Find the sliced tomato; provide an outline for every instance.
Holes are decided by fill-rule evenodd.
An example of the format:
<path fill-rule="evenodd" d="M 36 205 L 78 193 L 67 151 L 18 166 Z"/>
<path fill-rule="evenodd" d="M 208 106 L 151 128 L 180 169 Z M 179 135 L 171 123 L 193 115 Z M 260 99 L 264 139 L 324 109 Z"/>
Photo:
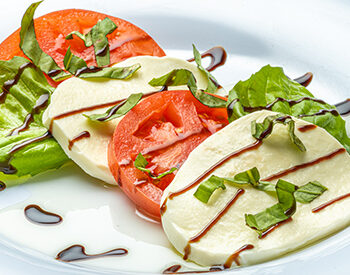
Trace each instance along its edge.
<path fill-rule="evenodd" d="M 108 153 L 109 166 L 116 180 L 123 190 L 142 212 L 155 219 L 160 219 L 160 201 L 163 191 L 173 179 L 175 173 L 167 175 L 160 179 L 153 179 L 146 173 L 141 171 L 134 167 L 134 162 L 138 154 L 142 153 L 148 162 L 147 168 L 157 175 L 167 171 L 173 167 L 179 168 L 187 158 L 191 151 L 208 137 L 228 124 L 226 109 L 218 109 L 210 108 L 197 101 L 189 91 L 164 91 L 146 98 L 129 112 L 119 123 L 110 142 Z"/>
<path fill-rule="evenodd" d="M 91 11 L 76 9 L 68 9 L 49 13 L 34 20 L 36 34 L 39 44 L 43 51 L 52 56 L 60 67 L 63 68 L 63 62 L 64 56 L 69 46 L 74 54 L 84 59 L 88 65 L 96 65 L 94 51 L 93 47 L 86 48 L 83 41 L 76 37 L 71 40 L 65 40 L 66 36 L 73 31 L 78 31 L 85 34 L 100 20 L 109 17 L 118 27 L 115 31 L 107 36 L 109 40 L 110 48 L 110 59 L 112 64 L 119 62 L 133 56 L 145 55 L 160 56 L 165 56 L 164 52 L 158 45 L 146 32 L 134 25 L 122 19 Z M 19 34 L 20 28 L 0 44 L 0 60 L 8 60 L 16 56 L 25 56 L 19 47 L 20 38 Z"/>

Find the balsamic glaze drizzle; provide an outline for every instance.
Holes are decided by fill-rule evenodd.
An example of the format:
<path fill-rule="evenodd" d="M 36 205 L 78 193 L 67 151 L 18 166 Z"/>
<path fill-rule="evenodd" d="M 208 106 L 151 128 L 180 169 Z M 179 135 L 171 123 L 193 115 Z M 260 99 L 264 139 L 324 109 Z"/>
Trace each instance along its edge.
<path fill-rule="evenodd" d="M 210 72 L 221 66 L 223 66 L 226 62 L 227 58 L 227 54 L 224 48 L 220 46 L 215 46 L 217 47 L 214 47 L 201 54 L 202 59 L 203 58 L 206 57 L 210 57 L 211 59 L 209 66 L 205 69 Z M 192 58 L 187 60 L 190 62 L 194 62 L 194 58 Z"/>
<path fill-rule="evenodd" d="M 85 67 L 81 68 L 76 71 L 75 76 L 78 77 L 82 74 L 87 73 L 93 73 L 101 71 L 103 68 L 98 67 L 94 66 L 89 66 L 91 67 Z"/>
<path fill-rule="evenodd" d="M 107 120 L 113 116 L 126 102 L 126 100 L 124 100 L 122 101 L 115 106 L 109 110 L 108 114 L 105 115 L 107 116 L 102 117 L 97 119 L 98 121 L 103 122 Z"/>
<path fill-rule="evenodd" d="M 350 193 L 343 195 L 332 200 L 323 204 L 322 204 L 319 206 L 313 209 L 312 210 L 313 213 L 316 213 L 337 202 L 339 201 L 350 197 Z"/>
<path fill-rule="evenodd" d="M 76 142 L 80 140 L 85 138 L 89 138 L 90 137 L 90 133 L 87 131 L 83 131 L 71 140 L 69 142 L 68 148 L 70 151 L 75 143 Z"/>
<path fill-rule="evenodd" d="M 127 255 L 128 251 L 127 250 L 123 248 L 119 248 L 108 251 L 103 253 L 95 254 L 89 255 L 91 254 L 86 254 L 85 249 L 85 247 L 81 245 L 74 245 L 65 249 L 57 254 L 56 259 L 61 261 L 68 262 L 91 259 L 109 256 L 120 256 Z"/>
<path fill-rule="evenodd" d="M 96 56 L 102 57 L 106 56 L 109 50 L 109 46 L 107 43 L 103 48 L 96 52 Z"/>
<path fill-rule="evenodd" d="M 62 221 L 62 217 L 54 213 L 47 212 L 37 205 L 29 205 L 24 209 L 24 213 L 27 219 L 32 222 L 38 224 L 43 225 L 47 225 L 58 224 Z"/>
<path fill-rule="evenodd" d="M 294 81 L 298 82 L 300 84 L 305 87 L 307 87 L 311 82 L 313 78 L 313 74 L 310 72 L 305 73 L 304 75 L 294 79 Z"/>
<path fill-rule="evenodd" d="M 345 116 L 350 114 L 350 98 L 348 98 L 348 99 L 335 105 L 337 109 L 340 114 L 341 115 Z"/>
<path fill-rule="evenodd" d="M 317 126 L 313 124 L 308 124 L 303 126 L 302 126 L 297 129 L 301 132 L 306 132 L 317 128 Z"/>
<path fill-rule="evenodd" d="M 6 184 L 4 182 L 0 181 L 0 191 L 2 191 L 6 189 Z"/>
<path fill-rule="evenodd" d="M 292 217 L 289 218 L 283 221 L 276 224 L 265 231 L 257 238 L 261 239 L 265 238 L 267 235 L 271 233 L 276 229 L 284 224 L 292 221 Z"/>

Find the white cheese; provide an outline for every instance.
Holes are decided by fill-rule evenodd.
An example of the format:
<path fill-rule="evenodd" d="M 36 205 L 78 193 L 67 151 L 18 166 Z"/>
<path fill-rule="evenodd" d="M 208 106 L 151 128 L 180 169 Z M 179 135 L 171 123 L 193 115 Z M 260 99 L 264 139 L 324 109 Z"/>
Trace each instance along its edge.
<path fill-rule="evenodd" d="M 148 93 L 157 89 L 147 84 L 152 78 L 161 76 L 175 69 L 182 68 L 187 69 L 193 72 L 197 80 L 197 84 L 199 88 L 206 88 L 207 82 L 205 75 L 197 69 L 196 65 L 181 59 L 169 57 L 161 57 L 141 56 L 139 57 L 134 57 L 117 64 L 118 67 L 129 66 L 137 63 L 141 64 L 141 68 L 129 80 L 85 80 L 77 78 L 72 78 L 65 81 L 58 86 L 53 95 L 49 106 L 43 116 L 43 122 L 45 126 L 49 128 L 51 122 L 54 117 L 64 113 L 95 105 L 111 102 L 127 98 L 131 93 Z M 55 138 L 62 147 L 67 155 L 83 169 L 88 174 L 110 184 L 116 184 L 114 179 L 108 167 L 107 156 L 107 149 L 109 140 L 122 117 L 113 120 L 109 122 L 91 122 L 81 113 L 60 119 L 54 120 L 52 126 L 52 133 Z M 78 141 L 73 145 L 72 150 L 68 149 L 69 141 L 84 131 L 88 131 L 91 136 Z M 103 114 L 109 107 L 83 113 L 85 114 Z M 177 87 L 169 87 L 169 89 L 188 89 L 182 85 Z"/>
<path fill-rule="evenodd" d="M 191 252 L 188 259 L 201 265 L 208 266 L 219 264 L 224 264 L 233 253 L 246 244 L 252 244 L 254 248 L 240 253 L 239 262 L 243 265 L 249 265 L 267 261 L 303 247 L 348 226 L 350 222 L 350 198 L 339 201 L 317 213 L 312 213 L 312 209 L 326 202 L 350 192 L 350 156 L 345 150 L 333 157 L 317 164 L 286 175 L 282 178 L 298 186 L 303 185 L 310 181 L 318 181 L 329 189 L 309 204 L 303 204 L 297 203 L 297 210 L 290 222 L 282 225 L 262 239 L 258 239 L 258 234 L 245 224 L 244 214 L 255 214 L 277 203 L 277 198 L 273 197 L 262 191 L 249 187 L 245 188 L 245 193 L 241 195 L 228 211 L 198 242 L 191 243 Z M 202 230 L 228 202 L 237 191 L 236 187 L 226 183 L 226 190 L 216 190 L 206 205 L 193 196 L 197 186 L 182 194 L 171 198 L 167 198 L 169 194 L 180 190 L 192 182 L 225 156 L 246 146 L 252 144 L 256 141 L 251 135 L 251 121 L 256 120 L 261 121 L 267 116 L 275 113 L 268 111 L 261 111 L 250 114 L 235 121 L 207 139 L 192 152 L 177 174 L 173 181 L 164 192 L 162 202 L 166 201 L 166 209 L 162 216 L 162 225 L 170 241 L 179 252 L 183 254 L 188 241 Z M 291 143 L 286 126 L 276 125 L 271 136 L 264 140 L 261 146 L 255 150 L 246 152 L 235 158 L 231 159 L 216 170 L 213 174 L 223 177 L 232 177 L 236 174 L 255 167 L 259 169 L 262 179 L 292 167 L 315 160 L 343 148 L 341 144 L 323 129 L 318 127 L 306 132 L 299 132 L 297 128 L 310 123 L 296 118 L 296 133 L 307 148 L 307 152 L 301 152 Z"/>

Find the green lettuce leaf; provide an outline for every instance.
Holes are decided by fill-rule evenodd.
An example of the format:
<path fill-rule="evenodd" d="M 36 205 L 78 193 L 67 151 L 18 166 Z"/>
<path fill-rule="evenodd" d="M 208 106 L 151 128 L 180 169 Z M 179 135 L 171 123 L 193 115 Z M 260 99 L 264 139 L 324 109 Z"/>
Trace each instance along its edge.
<path fill-rule="evenodd" d="M 263 211 L 256 214 L 245 214 L 246 225 L 258 232 L 259 236 L 264 232 L 273 226 L 279 223 L 288 219 L 295 213 L 296 209 L 296 201 L 293 193 L 297 190 L 296 186 L 288 182 L 283 180 L 279 180 L 276 185 L 276 190 L 278 201 L 278 203 L 272 206 Z"/>
<path fill-rule="evenodd" d="M 174 69 L 174 70 L 165 75 L 158 78 L 153 78 L 148 84 L 155 87 L 160 86 L 176 86 L 187 85 L 189 89 L 195 98 L 203 104 L 209 107 L 214 108 L 224 108 L 226 105 L 226 101 L 222 99 L 208 94 L 198 89 L 196 84 L 196 80 L 192 72 L 188 70 L 184 69 Z"/>
<path fill-rule="evenodd" d="M 303 119 L 325 129 L 333 136 L 350 152 L 350 139 L 347 135 L 345 128 L 345 122 L 340 116 L 336 116 L 328 112 L 323 115 L 303 117 L 303 115 L 312 115 L 322 110 L 332 110 L 336 107 L 319 100 L 315 101 L 309 99 L 301 100 L 306 97 L 315 99 L 313 95 L 303 86 L 287 77 L 284 73 L 282 68 L 267 65 L 258 72 L 252 75 L 248 80 L 238 82 L 230 92 L 227 104 L 229 117 L 229 120 L 232 121 L 249 113 L 261 109 L 265 109 L 267 105 L 273 111 L 297 117 L 299 116 Z M 279 97 L 285 100 L 294 101 L 302 100 L 299 103 L 294 103 L 278 101 Z"/>
<path fill-rule="evenodd" d="M 214 192 L 216 190 L 220 188 L 225 191 L 226 187 L 224 183 L 225 179 L 212 175 L 210 178 L 203 182 L 199 186 L 194 194 L 195 197 L 199 200 L 204 203 L 207 203 Z"/>
<path fill-rule="evenodd" d="M 127 79 L 131 77 L 135 72 L 141 68 L 141 65 L 139 63 L 126 67 L 106 67 L 102 68 L 94 67 L 88 67 L 85 61 L 71 52 L 69 47 L 64 58 L 64 63 L 65 69 L 75 76 L 81 78 L 97 78 L 122 79 Z"/>
<path fill-rule="evenodd" d="M 313 181 L 308 183 L 307 184 L 300 187 L 298 189 L 294 194 L 295 197 L 298 202 L 306 204 L 311 202 L 318 197 L 324 193 L 327 189 L 327 188 L 318 182 L 317 181 Z"/>
<path fill-rule="evenodd" d="M 151 170 L 146 168 L 147 164 L 148 166 L 148 162 L 145 158 L 140 152 L 135 160 L 134 164 L 134 168 L 135 167 L 141 171 L 146 173 L 153 179 L 160 179 L 163 177 L 176 171 L 177 169 L 178 168 L 174 167 L 165 172 L 158 175 L 153 174 Z"/>
<path fill-rule="evenodd" d="M 35 11 L 39 4 L 43 1 L 39 1 L 30 5 L 26 11 L 22 19 L 20 34 L 20 48 L 29 59 L 39 68 L 44 72 L 50 76 L 53 80 L 58 81 L 62 80 L 66 78 L 70 77 L 70 75 L 63 71 L 57 64 L 52 57 L 45 53 L 40 47 L 36 37 L 34 26 L 34 22 L 33 18 Z"/>
<path fill-rule="evenodd" d="M 143 95 L 142 93 L 139 93 L 135 94 L 131 94 L 128 98 L 128 99 L 123 101 L 107 110 L 104 114 L 101 114 L 83 115 L 93 121 L 98 121 L 102 122 L 109 121 L 122 116 L 129 112 L 133 107 L 137 105 L 137 104 L 141 99 Z"/>
<path fill-rule="evenodd" d="M 29 145 L 9 155 L 9 153 L 15 146 L 32 139 L 37 138 L 45 134 L 47 130 L 42 123 L 42 116 L 44 108 L 37 112 L 33 113 L 33 120 L 30 124 L 29 129 L 20 132 L 16 135 L 9 135 L 14 129 L 22 125 L 27 115 L 31 113 L 39 98 L 43 95 L 52 93 L 53 89 L 47 82 L 46 78 L 40 70 L 34 67 L 26 67 L 18 80 L 17 84 L 10 88 L 4 102 L 0 104 L 0 169 L 6 173 L 0 172 L 0 180 L 8 184 L 14 184 L 22 182 L 34 175 L 44 172 L 48 170 L 59 168 L 69 160 L 59 145 L 53 138 L 47 138 Z M 20 67 L 28 63 L 27 59 L 20 57 L 15 57 L 9 61 L 0 61 L 0 84 L 3 88 L 4 83 L 15 78 L 18 73 Z M 10 166 L 14 167 L 15 171 L 7 174 L 6 170 Z"/>
<path fill-rule="evenodd" d="M 107 17 L 104 20 L 100 21 L 85 35 L 79 32 L 75 31 L 69 34 L 65 39 L 72 39 L 74 34 L 84 41 L 86 47 L 94 46 L 96 62 L 99 67 L 106 66 L 110 65 L 110 58 L 109 45 L 108 40 L 106 36 L 114 31 L 117 27 L 113 21 Z"/>

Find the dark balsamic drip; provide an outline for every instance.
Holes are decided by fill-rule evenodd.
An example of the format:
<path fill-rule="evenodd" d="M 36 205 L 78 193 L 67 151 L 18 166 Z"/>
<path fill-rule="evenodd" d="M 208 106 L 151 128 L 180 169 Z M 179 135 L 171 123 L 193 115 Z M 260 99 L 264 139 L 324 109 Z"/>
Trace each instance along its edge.
<path fill-rule="evenodd" d="M 158 91 L 160 92 L 167 91 L 168 90 L 168 86 L 166 85 L 162 86 L 162 88 Z"/>
<path fill-rule="evenodd" d="M 337 202 L 339 201 L 347 198 L 350 197 L 350 193 L 343 195 L 334 199 L 319 206 L 313 209 L 312 210 L 313 213 L 316 213 Z"/>
<path fill-rule="evenodd" d="M 54 213 L 51 213 L 44 210 L 37 205 L 28 205 L 24 210 L 25 215 L 28 220 L 34 223 L 45 225 L 59 224 L 62 220 L 62 217 Z"/>
<path fill-rule="evenodd" d="M 52 78 L 56 76 L 62 72 L 62 70 L 58 69 L 52 69 L 54 70 L 50 70 L 47 74 L 48 76 Z"/>
<path fill-rule="evenodd" d="M 304 114 L 297 116 L 301 118 L 306 117 L 319 116 L 324 115 L 328 113 L 330 113 L 335 116 L 339 116 L 339 114 L 337 110 L 333 109 L 329 110 L 320 110 L 319 112 L 312 114 Z"/>
<path fill-rule="evenodd" d="M 246 244 L 240 248 L 235 252 L 228 258 L 223 266 L 226 270 L 227 269 L 231 267 L 233 262 L 235 262 L 237 266 L 240 266 L 239 257 L 242 252 L 246 250 L 249 250 L 254 248 L 254 246 L 250 244 Z"/>
<path fill-rule="evenodd" d="M 85 112 L 113 106 L 122 102 L 126 100 L 127 99 L 123 99 L 115 101 L 101 104 L 100 104 L 87 107 L 83 107 L 83 108 L 67 112 L 53 117 L 50 123 L 49 131 L 51 132 L 52 130 L 53 122 L 56 120 L 62 119 L 70 116 Z M 142 96 L 142 98 L 145 98 L 159 92 L 160 91 L 155 91 L 153 92 L 147 93 Z"/>
<path fill-rule="evenodd" d="M 25 147 L 33 143 L 38 142 L 44 140 L 48 138 L 50 138 L 53 136 L 49 133 L 51 132 L 46 132 L 41 136 L 30 139 L 27 140 L 21 143 L 14 146 L 8 153 L 8 154 L 12 154 Z"/>
<path fill-rule="evenodd" d="M 265 138 L 272 133 L 274 125 L 273 124 L 272 122 L 267 129 L 262 132 L 260 136 L 260 140 L 264 139 Z M 283 123 L 288 119 L 291 119 L 291 117 L 289 116 L 284 116 L 282 117 L 275 118 L 277 119 L 275 120 Z"/>
<path fill-rule="evenodd" d="M 103 122 L 107 120 L 113 116 L 126 102 L 126 100 L 123 100 L 123 101 L 119 103 L 115 106 L 109 110 L 108 114 L 104 117 L 99 118 L 97 119 L 98 121 Z"/>
<path fill-rule="evenodd" d="M 206 69 L 208 71 L 212 71 L 219 67 L 224 65 L 227 59 L 227 54 L 224 48 L 220 46 L 216 46 L 218 47 L 214 47 L 201 54 L 201 56 L 202 58 L 209 57 L 211 58 L 211 61 L 209 65 Z M 194 62 L 194 58 L 192 58 L 187 60 L 190 62 Z"/>
<path fill-rule="evenodd" d="M 263 239 L 264 238 L 269 234 L 271 233 L 276 229 L 284 224 L 288 223 L 292 221 L 292 218 L 291 217 L 283 221 L 276 224 L 265 231 L 259 236 L 259 239 Z"/>
<path fill-rule="evenodd" d="M 215 217 L 196 235 L 189 240 L 184 250 L 184 260 L 187 260 L 189 255 L 191 252 L 191 243 L 197 242 L 209 232 L 209 231 L 227 212 L 237 200 L 240 196 L 244 194 L 246 192 L 242 189 L 238 189 L 238 190 L 232 198 L 219 213 L 217 213 Z"/>
<path fill-rule="evenodd" d="M 233 115 L 233 111 L 234 107 L 235 104 L 240 101 L 239 98 L 237 98 L 233 100 L 227 107 L 227 113 L 229 118 Z"/>
<path fill-rule="evenodd" d="M 160 208 L 160 215 L 162 216 L 165 212 L 167 208 L 166 203 L 167 203 L 167 199 L 169 198 L 166 198 Z"/>
<path fill-rule="evenodd" d="M 5 183 L 0 181 L 0 191 L 2 191 L 6 189 L 6 184 Z"/>
<path fill-rule="evenodd" d="M 330 159 L 338 155 L 339 154 L 347 152 L 345 148 L 341 148 L 327 155 L 314 160 L 309 162 L 298 165 L 292 167 L 277 173 L 264 179 L 261 180 L 264 181 L 271 181 L 280 178 L 289 174 L 297 171 L 317 164 Z"/>
<path fill-rule="evenodd" d="M 305 125 L 298 128 L 299 131 L 302 132 L 306 132 L 317 128 L 317 126 L 313 124 L 307 124 L 309 125 Z"/>
<path fill-rule="evenodd" d="M 40 96 L 32 110 L 31 113 L 27 114 L 23 123 L 23 124 L 16 128 L 11 131 L 8 135 L 9 136 L 13 136 L 17 135 L 21 132 L 27 130 L 29 127 L 30 123 L 32 123 L 34 119 L 34 115 L 38 114 L 42 109 L 46 107 L 50 97 L 50 94 L 44 94 Z"/>
<path fill-rule="evenodd" d="M 82 132 L 71 140 L 69 142 L 68 148 L 70 151 L 75 143 L 76 142 L 80 140 L 85 138 L 89 138 L 90 137 L 90 133 L 88 131 L 84 131 Z"/>
<path fill-rule="evenodd" d="M 212 266 L 208 271 L 206 270 L 197 271 L 193 270 L 185 271 L 178 271 L 183 267 L 180 265 L 174 265 L 172 266 L 171 266 L 162 272 L 162 274 L 198 274 L 203 273 L 214 272 L 223 271 L 224 268 L 221 266 Z"/>
<path fill-rule="evenodd" d="M 163 271 L 162 274 L 171 274 L 175 273 L 180 269 L 181 269 L 182 266 L 180 265 L 175 265 L 171 266 Z"/>
<path fill-rule="evenodd" d="M 0 163 L 0 172 L 4 173 L 5 174 L 15 174 L 17 172 L 16 168 L 15 168 L 10 164 L 11 158 L 7 159 L 9 160 Z"/>
<path fill-rule="evenodd" d="M 313 74 L 310 72 L 308 72 L 302 76 L 299 77 L 294 79 L 294 81 L 298 82 L 300 84 L 305 87 L 307 87 L 311 82 L 313 78 Z"/>
<path fill-rule="evenodd" d="M 173 193 L 170 193 L 168 197 L 171 199 L 184 193 L 188 191 L 196 186 L 201 183 L 202 180 L 207 177 L 211 174 L 219 167 L 231 159 L 237 157 L 246 152 L 257 149 L 262 145 L 262 141 L 258 140 L 252 144 L 247 146 L 232 153 L 222 159 L 215 164 L 206 171 L 195 180 L 191 183 L 185 187 Z"/>
<path fill-rule="evenodd" d="M 102 57 L 106 56 L 109 50 L 109 46 L 107 43 L 103 48 L 96 52 L 96 56 Z"/>
<path fill-rule="evenodd" d="M 349 115 L 350 113 L 350 99 L 348 99 L 335 105 L 337 109 L 341 116 L 342 115 Z"/>
<path fill-rule="evenodd" d="M 128 254 L 127 250 L 123 248 L 119 248 L 108 251 L 103 253 L 90 255 L 85 253 L 85 249 L 86 248 L 81 245 L 73 245 L 62 251 L 56 256 L 56 260 L 64 261 L 65 262 L 69 262 L 81 260 L 85 260 L 103 257 L 108 256 L 122 256 Z"/>
<path fill-rule="evenodd" d="M 5 100 L 6 96 L 9 92 L 11 88 L 17 84 L 21 76 L 25 69 L 30 67 L 35 68 L 35 66 L 33 63 L 29 62 L 20 66 L 20 67 L 17 73 L 13 79 L 9 80 L 8 80 L 3 84 L 2 91 L 0 94 L 0 103 L 3 103 Z"/>
<path fill-rule="evenodd" d="M 93 73 L 101 71 L 103 68 L 92 66 L 88 67 L 84 67 L 80 69 L 77 70 L 75 74 L 76 77 L 78 77 L 82 74 L 89 73 Z"/>

